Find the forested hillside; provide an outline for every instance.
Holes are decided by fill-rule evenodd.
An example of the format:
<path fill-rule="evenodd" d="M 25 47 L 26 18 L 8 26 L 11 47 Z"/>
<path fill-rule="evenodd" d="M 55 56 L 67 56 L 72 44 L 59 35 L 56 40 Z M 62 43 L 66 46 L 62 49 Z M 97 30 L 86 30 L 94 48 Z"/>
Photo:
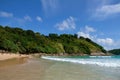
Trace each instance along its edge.
<path fill-rule="evenodd" d="M 114 50 L 110 50 L 109 53 L 111 53 L 115 55 L 120 55 L 120 49 L 112 49 Z"/>
<path fill-rule="evenodd" d="M 50 54 L 54 53 L 58 54 L 56 53 L 61 53 L 78 54 L 89 54 L 95 52 L 104 52 L 104 53 L 106 52 L 103 47 L 99 45 L 87 38 L 81 37 L 79 38 L 78 39 L 76 34 L 73 35 L 69 34 L 60 34 L 62 35 L 54 34 L 50 34 L 47 36 L 41 34 L 37 32 L 38 33 L 36 33 L 31 30 L 24 30 L 20 28 L 13 28 L 6 26 L 5 27 L 1 26 L 0 27 L 0 49 L 3 50 L 16 53 L 16 52 L 28 54 L 29 53 L 46 53 Z"/>

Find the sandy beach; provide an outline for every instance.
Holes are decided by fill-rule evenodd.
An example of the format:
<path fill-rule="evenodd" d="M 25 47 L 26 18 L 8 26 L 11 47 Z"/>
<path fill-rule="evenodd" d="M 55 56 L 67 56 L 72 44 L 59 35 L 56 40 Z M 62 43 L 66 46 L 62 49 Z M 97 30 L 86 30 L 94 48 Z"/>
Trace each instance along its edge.
<path fill-rule="evenodd" d="M 0 54 L 0 68 L 8 67 L 13 65 L 22 64 L 28 61 L 28 58 L 30 58 L 30 55 L 23 55 L 10 53 L 3 53 L 5 54 L 1 53 Z"/>
<path fill-rule="evenodd" d="M 5 60 L 15 58 L 28 57 L 30 56 L 27 55 L 23 55 L 10 53 L 3 53 L 5 54 L 1 53 L 0 54 L 0 61 L 3 60 Z"/>
<path fill-rule="evenodd" d="M 10 62 L 9 63 L 18 63 L 18 64 L 13 65 L 8 67 L 9 66 L 5 67 L 0 67 L 0 80 L 44 80 L 45 73 L 47 69 L 50 69 L 48 68 L 54 64 L 55 63 L 50 62 L 52 61 L 37 59 L 32 59 L 34 58 L 30 59 L 26 62 L 25 61 L 22 65 L 20 62 L 20 65 L 18 62 L 24 60 L 22 59 L 18 60 L 20 61 L 16 60 L 13 60 Z M 7 62 L 7 64 L 8 66 L 9 64 Z"/>
<path fill-rule="evenodd" d="M 119 70 L 120 68 L 114 68 L 104 67 L 93 65 L 85 65 L 72 63 L 66 62 L 55 61 L 42 59 L 40 58 L 34 58 L 30 59 L 26 62 L 23 61 L 25 60 L 21 58 L 17 58 L 19 59 L 14 59 L 10 61 L 8 58 L 8 61 L 5 61 L 7 65 L 7 67 L 0 67 L 0 80 L 119 80 L 120 78 L 119 76 L 120 72 Z M 8 67 L 8 65 L 13 64 L 17 63 L 17 65 Z M 22 65 L 21 62 L 25 62 Z M 1 64 L 3 65 L 2 62 Z"/>

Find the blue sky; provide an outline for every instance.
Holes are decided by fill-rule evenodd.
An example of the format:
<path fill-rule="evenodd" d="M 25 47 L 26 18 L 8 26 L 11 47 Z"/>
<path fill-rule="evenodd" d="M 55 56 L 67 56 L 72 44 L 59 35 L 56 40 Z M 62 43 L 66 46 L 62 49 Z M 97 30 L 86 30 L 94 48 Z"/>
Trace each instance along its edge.
<path fill-rule="evenodd" d="M 25 29 L 25 30 L 30 29 L 36 32 L 41 32 L 39 33 L 47 35 L 50 33 L 54 33 L 61 34 L 65 33 L 70 34 L 78 34 L 78 38 L 80 36 L 85 36 L 83 37 L 89 38 L 98 43 L 102 45 L 105 49 L 110 50 L 108 49 L 120 48 L 120 4 L 120 0 L 0 0 L 0 25 L 6 26 L 6 25 L 14 27 L 19 27 Z"/>

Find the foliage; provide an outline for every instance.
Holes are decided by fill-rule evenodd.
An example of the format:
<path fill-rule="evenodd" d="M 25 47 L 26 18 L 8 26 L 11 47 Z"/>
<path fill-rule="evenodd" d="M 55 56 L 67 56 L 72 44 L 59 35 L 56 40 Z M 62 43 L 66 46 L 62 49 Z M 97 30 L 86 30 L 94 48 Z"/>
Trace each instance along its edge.
<path fill-rule="evenodd" d="M 120 49 L 112 49 L 114 50 L 109 50 L 108 52 L 116 55 L 120 55 Z"/>
<path fill-rule="evenodd" d="M 12 28 L 8 26 L 2 27 L 4 26 L 0 26 L 0 49 L 12 52 L 18 52 L 23 54 L 24 53 L 28 54 L 31 53 L 46 53 L 50 54 L 55 53 L 53 54 L 57 53 L 55 54 L 61 53 L 78 54 L 86 54 L 90 55 L 90 53 L 95 52 L 106 52 L 103 47 L 99 45 L 87 38 L 82 37 L 78 38 L 77 39 L 77 34 L 72 35 L 70 34 L 60 34 L 62 35 L 54 34 L 52 33 L 47 36 L 43 35 L 42 35 L 39 33 L 38 32 L 36 33 L 31 30 L 24 30 L 20 28 Z"/>

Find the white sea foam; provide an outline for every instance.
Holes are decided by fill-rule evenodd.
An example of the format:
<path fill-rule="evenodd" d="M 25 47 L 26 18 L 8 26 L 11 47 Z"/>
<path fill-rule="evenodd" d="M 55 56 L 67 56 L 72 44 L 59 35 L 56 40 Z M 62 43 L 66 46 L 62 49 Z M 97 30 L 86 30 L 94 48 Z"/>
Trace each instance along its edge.
<path fill-rule="evenodd" d="M 109 59 L 109 58 L 105 59 L 105 56 L 104 59 L 100 59 L 100 58 L 97 59 L 97 58 L 96 59 L 93 58 L 92 60 L 91 58 L 84 59 L 84 58 L 77 58 L 77 59 L 76 58 L 59 58 L 60 57 L 42 56 L 43 59 L 55 60 L 55 61 L 72 62 L 72 63 L 79 63 L 79 64 L 93 64 L 93 65 L 98 65 L 98 66 L 105 66 L 105 67 L 120 67 L 120 59 Z M 93 57 L 93 56 L 92 57 Z"/>
<path fill-rule="evenodd" d="M 113 56 L 90 56 L 91 58 L 95 57 L 93 58 L 111 58 Z"/>

